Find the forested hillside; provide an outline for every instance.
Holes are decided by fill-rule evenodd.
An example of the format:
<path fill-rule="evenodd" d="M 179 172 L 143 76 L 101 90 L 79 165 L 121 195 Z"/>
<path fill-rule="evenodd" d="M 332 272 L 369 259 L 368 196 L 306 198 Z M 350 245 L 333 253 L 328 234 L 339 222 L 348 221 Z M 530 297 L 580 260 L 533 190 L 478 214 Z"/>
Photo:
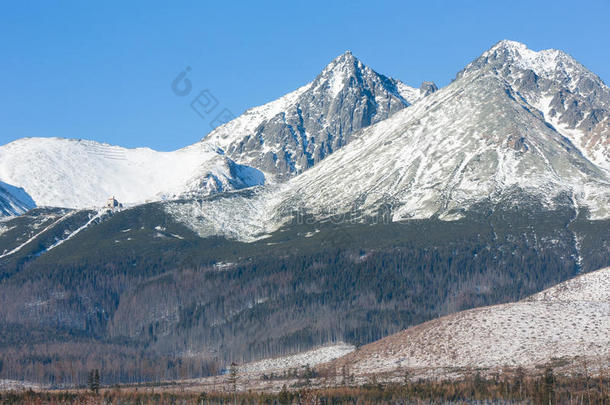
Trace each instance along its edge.
<path fill-rule="evenodd" d="M 232 361 L 241 362 L 304 350 L 327 342 L 342 341 L 360 345 L 433 318 L 472 307 L 517 300 L 578 274 L 610 265 L 608 221 L 587 221 L 562 205 L 554 212 L 531 206 L 512 209 L 510 204 L 493 206 L 482 204 L 461 220 L 446 222 L 434 218 L 393 223 L 351 223 L 294 221 L 266 238 L 250 244 L 218 238 L 202 239 L 163 213 L 161 202 L 112 214 L 44 254 L 38 254 L 54 240 L 44 232 L 14 255 L 2 258 L 0 275 L 1 337 L 0 378 L 23 379 L 58 384 L 85 383 L 89 369 L 100 369 L 105 383 L 201 376 L 214 373 Z M 34 221 L 41 213 L 35 211 L 12 221 Z M 70 219 L 79 223 L 88 218 L 86 212 L 74 212 Z M 74 227 L 78 224 L 64 220 L 62 227 Z M 10 230 L 11 221 L 2 224 Z"/>

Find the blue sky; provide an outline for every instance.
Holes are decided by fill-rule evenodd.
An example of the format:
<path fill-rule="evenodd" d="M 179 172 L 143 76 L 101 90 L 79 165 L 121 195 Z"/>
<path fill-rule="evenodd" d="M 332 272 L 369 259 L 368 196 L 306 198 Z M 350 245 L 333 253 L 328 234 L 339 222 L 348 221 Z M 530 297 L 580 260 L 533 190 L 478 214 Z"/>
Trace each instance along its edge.
<path fill-rule="evenodd" d="M 238 115 L 246 109 L 272 100 L 310 81 L 336 56 L 348 49 L 373 69 L 417 87 L 424 80 L 433 80 L 440 86 L 446 85 L 462 67 L 500 39 L 511 39 L 523 42 L 533 49 L 557 48 L 568 52 L 608 83 L 610 79 L 609 1 L 398 1 L 343 1 L 195 2 L 114 2 L 56 1 L 1 2 L 0 7 L 0 145 L 25 136 L 51 136 L 92 139 L 128 147 L 147 146 L 162 150 L 172 150 L 196 142 L 210 131 L 210 117 L 201 118 L 190 107 L 190 97 L 207 88 L 217 99 L 220 106 Z M 171 92 L 171 81 L 188 66 L 193 90 L 191 96 L 180 97 Z"/>

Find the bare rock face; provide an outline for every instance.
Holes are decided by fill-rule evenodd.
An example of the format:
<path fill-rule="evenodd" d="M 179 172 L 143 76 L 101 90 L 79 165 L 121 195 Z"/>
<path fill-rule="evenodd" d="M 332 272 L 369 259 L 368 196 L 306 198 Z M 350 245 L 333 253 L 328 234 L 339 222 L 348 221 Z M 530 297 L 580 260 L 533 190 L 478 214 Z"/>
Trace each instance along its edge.
<path fill-rule="evenodd" d="M 437 91 L 439 89 L 438 88 L 435 83 L 428 81 L 423 81 L 421 85 L 419 90 L 423 97 L 427 96 Z"/>
<path fill-rule="evenodd" d="M 408 86 L 398 81 L 379 74 L 363 64 L 348 51 L 335 59 L 310 83 L 276 101 L 247 111 L 243 115 L 212 132 L 204 141 L 222 147 L 228 155 L 237 162 L 258 168 L 272 178 L 281 181 L 303 172 L 349 142 L 353 134 L 359 130 L 383 120 L 436 90 L 434 83 L 425 82 L 420 90 Z"/>

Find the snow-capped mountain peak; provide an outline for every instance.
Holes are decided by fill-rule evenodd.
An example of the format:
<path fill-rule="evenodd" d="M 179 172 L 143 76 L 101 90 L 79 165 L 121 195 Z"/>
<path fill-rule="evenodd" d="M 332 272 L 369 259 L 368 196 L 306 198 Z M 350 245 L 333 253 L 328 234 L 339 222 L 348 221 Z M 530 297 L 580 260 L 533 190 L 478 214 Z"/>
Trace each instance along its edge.
<path fill-rule="evenodd" d="M 493 74 L 505 80 L 516 94 L 541 113 L 547 123 L 572 142 L 585 157 L 610 173 L 610 88 L 596 75 L 565 52 L 554 49 L 535 51 L 518 42 L 505 40 L 498 43 L 488 50 L 458 73 L 456 80 L 462 77 L 483 73 Z"/>
<path fill-rule="evenodd" d="M 568 54 L 560 50 L 554 49 L 549 49 L 537 51 L 531 50 L 524 44 L 516 41 L 506 40 L 502 40 L 486 51 L 478 58 L 466 67 L 464 71 L 468 71 L 480 68 L 485 65 L 490 65 L 496 68 L 511 66 L 521 69 L 533 71 L 537 76 L 549 79 L 557 80 L 563 83 L 573 86 L 584 77 L 603 84 L 603 82 L 594 74 Z"/>
<path fill-rule="evenodd" d="M 350 85 L 362 82 L 363 78 L 377 76 L 385 81 L 385 86 L 406 106 L 413 104 L 426 95 L 437 89 L 433 82 L 423 82 L 423 89 L 419 89 L 411 87 L 397 80 L 383 76 L 364 64 L 362 61 L 355 57 L 351 51 L 348 50 L 337 57 L 326 66 L 318 77 L 313 81 L 312 86 L 315 90 L 322 92 L 328 92 L 332 98 L 337 98 L 343 89 L 349 89 Z"/>
<path fill-rule="evenodd" d="M 328 65 L 325 68 L 317 79 L 315 80 L 314 85 L 318 90 L 329 91 L 335 98 L 346 85 L 346 81 L 353 77 L 356 77 L 359 73 L 368 69 L 364 64 L 354 57 L 350 50 L 337 57 Z"/>
<path fill-rule="evenodd" d="M 350 50 L 346 50 L 346 51 L 336 57 L 323 69 L 322 74 L 325 74 L 329 72 L 338 68 L 341 69 L 345 66 L 351 66 L 358 65 L 361 69 L 365 67 L 353 54 Z"/>
<path fill-rule="evenodd" d="M 203 141 L 223 148 L 234 161 L 255 167 L 266 173 L 268 179 L 282 181 L 304 171 L 349 142 L 352 134 L 360 129 L 380 121 L 405 108 L 434 91 L 437 87 L 430 83 L 421 89 L 412 88 L 397 80 L 386 77 L 376 72 L 347 51 L 331 61 L 313 81 L 297 90 L 273 102 L 251 109 L 241 116 L 210 133 Z"/>

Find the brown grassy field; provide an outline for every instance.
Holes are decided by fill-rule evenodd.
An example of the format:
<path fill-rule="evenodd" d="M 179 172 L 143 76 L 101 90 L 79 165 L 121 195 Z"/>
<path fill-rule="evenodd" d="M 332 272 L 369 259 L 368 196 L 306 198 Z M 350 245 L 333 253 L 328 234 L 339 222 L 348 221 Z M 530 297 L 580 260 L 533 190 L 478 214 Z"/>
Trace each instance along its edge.
<path fill-rule="evenodd" d="M 411 380 L 407 374 L 402 380 L 390 383 L 379 383 L 374 376 L 360 386 L 352 386 L 349 381 L 341 382 L 334 387 L 314 388 L 309 380 L 288 381 L 279 392 L 231 391 L 231 387 L 223 387 L 226 391 L 211 391 L 197 390 L 196 386 L 185 387 L 180 385 L 103 387 L 97 393 L 85 389 L 65 391 L 28 391 L 0 393 L 0 404 L 34 404 L 38 405 L 89 404 L 113 404 L 134 405 L 155 404 L 174 405 L 243 404 L 381 404 L 443 404 L 447 403 L 464 404 L 487 403 L 502 404 L 515 403 L 538 404 L 610 404 L 610 378 L 599 377 L 555 375 L 549 367 L 536 375 L 527 375 L 519 371 L 485 378 L 477 374 L 457 380 L 447 381 Z M 338 375 L 336 381 L 342 380 Z"/>

